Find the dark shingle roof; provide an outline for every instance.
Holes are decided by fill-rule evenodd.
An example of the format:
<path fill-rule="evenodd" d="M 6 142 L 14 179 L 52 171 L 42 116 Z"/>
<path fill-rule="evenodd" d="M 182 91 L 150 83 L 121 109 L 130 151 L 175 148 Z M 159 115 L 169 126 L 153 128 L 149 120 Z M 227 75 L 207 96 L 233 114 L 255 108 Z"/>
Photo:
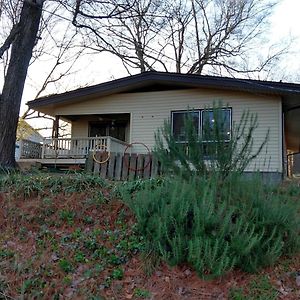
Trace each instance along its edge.
<path fill-rule="evenodd" d="M 97 97 L 105 96 L 113 94 L 146 90 L 153 87 L 164 89 L 187 88 L 199 88 L 222 89 L 234 91 L 240 91 L 273 95 L 277 95 L 289 98 L 290 96 L 295 104 L 295 96 L 297 96 L 296 101 L 299 107 L 300 103 L 300 84 L 279 82 L 265 81 L 246 79 L 242 79 L 214 76 L 189 74 L 185 74 L 158 72 L 147 72 L 134 75 L 87 87 L 81 88 L 60 94 L 51 95 L 27 102 L 30 108 L 35 108 L 43 106 L 59 104 L 65 104 L 69 102 L 80 101 Z"/>

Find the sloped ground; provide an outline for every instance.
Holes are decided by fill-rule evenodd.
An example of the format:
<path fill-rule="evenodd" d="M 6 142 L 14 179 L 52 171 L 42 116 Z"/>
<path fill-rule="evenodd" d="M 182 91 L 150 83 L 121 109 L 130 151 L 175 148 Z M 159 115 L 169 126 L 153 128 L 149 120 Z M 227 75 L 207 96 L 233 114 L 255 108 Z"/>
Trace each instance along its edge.
<path fill-rule="evenodd" d="M 23 186 L 21 180 L 8 183 L 1 189 L 0 198 L 0 299 L 206 299 L 300 299 L 300 256 L 282 259 L 278 265 L 253 275 L 246 274 L 236 270 L 219 279 L 207 281 L 201 279 L 187 266 L 171 268 L 157 261 L 153 254 L 143 254 L 143 239 L 136 233 L 134 217 L 127 207 L 115 197 L 110 187 L 102 182 L 92 181 L 86 184 L 79 184 L 76 178 L 57 180 L 49 177 L 42 180 L 34 179 Z"/>

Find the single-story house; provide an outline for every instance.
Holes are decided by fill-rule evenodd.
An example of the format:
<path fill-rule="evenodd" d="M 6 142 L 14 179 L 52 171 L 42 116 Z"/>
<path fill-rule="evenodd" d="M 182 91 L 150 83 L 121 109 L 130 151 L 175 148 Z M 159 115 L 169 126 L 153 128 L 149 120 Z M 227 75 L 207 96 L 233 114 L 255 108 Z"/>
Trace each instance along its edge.
<path fill-rule="evenodd" d="M 158 128 L 162 126 L 165 119 L 170 119 L 174 133 L 180 137 L 183 116 L 189 107 L 194 110 L 198 128 L 200 133 L 203 120 L 203 109 L 211 107 L 215 101 L 225 103 L 229 129 L 234 121 L 239 121 L 243 112 L 249 110 L 258 116 L 259 126 L 255 132 L 255 146 L 259 145 L 264 139 L 268 129 L 270 130 L 268 143 L 265 151 L 249 166 L 248 171 L 260 170 L 278 178 L 286 173 L 287 154 L 300 152 L 300 84 L 201 75 L 155 72 L 143 73 L 59 94 L 51 95 L 34 100 L 27 103 L 30 108 L 56 118 L 54 131 L 56 136 L 47 142 L 43 149 L 43 159 L 64 159 L 84 159 L 88 152 L 95 148 L 100 139 L 107 150 L 121 152 L 128 143 L 138 142 L 146 144 L 150 149 L 155 145 L 154 134 Z M 71 123 L 71 139 L 58 139 L 59 119 Z M 135 152 L 142 152 L 146 149 L 141 145 L 135 145 Z"/>

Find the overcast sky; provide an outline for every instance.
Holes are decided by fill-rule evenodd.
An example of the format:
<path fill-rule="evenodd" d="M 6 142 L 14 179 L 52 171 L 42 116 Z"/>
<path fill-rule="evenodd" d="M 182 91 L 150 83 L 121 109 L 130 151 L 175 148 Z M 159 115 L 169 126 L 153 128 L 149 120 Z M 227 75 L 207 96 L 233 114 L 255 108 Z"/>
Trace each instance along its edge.
<path fill-rule="evenodd" d="M 298 0 L 282 0 L 282 3 L 277 6 L 272 17 L 271 22 L 271 27 L 273 38 L 274 40 L 283 39 L 290 37 L 294 39 L 293 45 L 290 50 L 291 54 L 286 58 L 285 63 L 286 68 L 290 70 L 291 73 L 296 72 L 300 75 L 300 28 L 299 23 L 300 1 Z"/>
<path fill-rule="evenodd" d="M 278 34 L 283 36 L 290 33 L 299 36 L 300 31 L 299 22 L 300 1 L 298 0 L 282 0 L 282 3 L 278 5 L 275 9 L 275 11 L 272 18 L 272 27 L 274 35 Z"/>

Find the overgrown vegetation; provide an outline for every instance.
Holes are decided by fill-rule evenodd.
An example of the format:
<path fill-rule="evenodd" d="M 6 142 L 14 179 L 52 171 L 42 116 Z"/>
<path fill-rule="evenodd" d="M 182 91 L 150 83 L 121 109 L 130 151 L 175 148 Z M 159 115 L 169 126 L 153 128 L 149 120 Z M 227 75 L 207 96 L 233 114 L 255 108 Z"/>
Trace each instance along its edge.
<path fill-rule="evenodd" d="M 261 153 L 267 142 L 268 132 L 260 145 L 254 145 L 254 133 L 258 126 L 257 117 L 245 112 L 240 121 L 233 126 L 230 140 L 224 139 L 226 127 L 220 106 L 212 110 L 213 121 L 203 128 L 202 133 L 197 132 L 193 121 L 188 117 L 185 122 L 185 143 L 178 143 L 170 128 L 170 124 L 166 122 L 164 127 L 156 136 L 156 154 L 169 178 L 157 186 L 150 182 L 137 192 L 128 194 L 124 198 L 136 215 L 139 231 L 144 237 L 149 249 L 154 250 L 164 261 L 173 266 L 187 263 L 193 267 L 200 276 L 208 278 L 222 275 L 236 267 L 248 272 L 255 272 L 261 268 L 274 264 L 280 256 L 299 252 L 300 240 L 299 203 L 282 190 L 264 184 L 259 175 L 246 179 L 242 174 L 252 161 Z"/>
<path fill-rule="evenodd" d="M 293 218 L 296 214 L 296 200 L 294 210 L 288 205 L 300 197 L 300 190 L 297 184 L 275 188 L 263 186 L 259 181 L 251 183 L 237 180 L 230 185 L 223 184 L 219 189 L 210 178 L 196 178 L 192 181 L 183 181 L 180 177 L 133 181 L 119 184 L 109 185 L 97 177 L 81 174 L 56 175 L 38 174 L 27 175 L 14 173 L 5 175 L 1 178 L 0 201 L 0 226 L 1 230 L 0 243 L 0 299 L 50 299 L 69 298 L 110 299 L 149 299 L 153 297 L 162 298 L 167 281 L 172 296 L 182 290 L 181 286 L 189 286 L 190 277 L 182 278 L 183 271 L 194 264 L 199 274 L 208 277 L 228 270 L 226 260 L 232 253 L 251 267 L 256 266 L 254 248 L 267 258 L 276 250 L 276 241 L 285 233 L 275 257 L 286 251 L 292 252 L 296 246 L 298 222 Z M 266 276 L 260 275 L 253 278 L 247 287 L 231 284 L 230 299 L 263 299 L 278 294 Z M 248 252 L 249 256 L 237 250 L 249 241 L 262 234 L 262 228 L 266 227 L 272 234 L 272 223 L 277 223 L 273 237 L 259 240 Z M 206 247 L 219 243 L 218 247 L 210 248 L 216 252 L 198 252 L 197 247 L 205 237 L 208 241 Z M 287 262 L 283 262 L 281 267 L 284 272 L 290 271 L 291 262 L 296 265 L 292 268 L 295 275 L 299 267 L 294 258 Z M 174 272 L 160 261 L 164 259 L 172 265 L 182 262 L 187 266 Z M 236 228 L 241 228 L 240 232 L 244 233 L 245 240 L 239 239 L 234 244 L 229 240 L 238 236 Z M 122 196 L 137 215 L 135 219 L 129 208 L 115 198 Z M 204 285 L 201 281 L 195 283 L 196 275 L 188 293 L 194 293 L 195 284 Z M 259 188 L 256 196 L 252 191 L 252 199 L 248 198 L 251 190 Z M 229 250 L 223 255 L 223 247 L 227 242 Z M 201 299 L 201 289 L 199 289 L 194 299 Z M 252 237 L 247 236 L 252 226 L 255 232 Z M 181 246 L 185 243 L 190 247 L 188 251 Z M 268 195 L 268 199 L 259 202 L 264 195 Z M 204 238 L 201 240 L 196 234 L 200 232 Z M 275 206 L 270 205 L 271 196 L 274 202 Z M 245 224 L 240 224 L 241 220 L 245 220 Z M 252 224 L 256 218 L 257 224 Z M 227 228 L 230 232 L 223 232 Z"/>
<path fill-rule="evenodd" d="M 236 267 L 246 271 L 253 272 L 263 267 L 273 264 L 282 254 L 289 255 L 299 250 L 299 227 L 298 203 L 286 195 L 265 186 L 259 180 L 245 181 L 238 177 L 228 179 L 220 185 L 220 181 L 216 177 L 202 178 L 195 178 L 189 181 L 182 181 L 180 176 L 167 181 L 161 186 L 154 189 L 150 186 L 138 193 L 134 198 L 128 196 L 127 200 L 136 215 L 139 229 L 147 242 L 150 249 L 154 249 L 166 261 L 171 265 L 177 265 L 188 262 L 197 271 L 200 276 L 219 276 Z"/>
<path fill-rule="evenodd" d="M 184 266 L 195 270 L 199 276 L 207 279 L 223 275 L 234 268 L 249 272 L 255 272 L 267 266 L 274 265 L 280 257 L 292 255 L 300 250 L 299 184 L 273 186 L 264 184 L 259 175 L 246 179 L 242 176 L 242 172 L 253 159 L 262 151 L 267 139 L 253 151 L 253 133 L 257 126 L 257 119 L 246 113 L 232 135 L 232 140 L 223 142 L 222 122 L 216 121 L 209 131 L 212 136 L 209 145 L 198 136 L 187 119 L 186 128 L 188 138 L 186 143 L 178 145 L 172 136 L 167 136 L 169 153 L 162 149 L 162 137 L 158 138 L 157 155 L 161 158 L 166 176 L 148 180 L 140 180 L 111 185 L 99 178 L 88 174 L 46 174 L 35 172 L 26 175 L 17 172 L 3 173 L 0 177 L 0 251 L 1 266 L 0 271 L 0 298 L 49 299 L 71 298 L 106 299 L 147 299 L 153 296 L 145 284 L 144 272 L 164 285 L 171 280 L 169 276 L 155 275 L 157 269 L 168 264 L 172 266 Z M 276 299 L 278 291 L 266 275 L 260 275 L 252 279 L 247 287 L 233 285 L 228 295 L 229 299 Z M 222 120 L 217 111 L 213 111 L 215 120 Z M 133 278 L 137 272 L 139 277 L 135 283 Z M 197 294 L 197 299 L 201 299 L 201 294 Z M 299 264 L 293 270 L 299 270 Z M 139 283 L 144 279 L 144 285 Z"/>
<path fill-rule="evenodd" d="M 87 174 L 77 173 L 61 175 L 52 175 L 36 172 L 27 176 L 17 171 L 7 173 L 3 172 L 0 176 L 0 191 L 11 192 L 18 196 L 28 197 L 36 195 L 40 195 L 46 192 L 56 194 L 62 192 L 66 194 L 76 192 L 80 192 L 87 191 L 92 189 L 99 188 L 107 186 L 107 184 L 104 180 L 99 177 Z"/>

